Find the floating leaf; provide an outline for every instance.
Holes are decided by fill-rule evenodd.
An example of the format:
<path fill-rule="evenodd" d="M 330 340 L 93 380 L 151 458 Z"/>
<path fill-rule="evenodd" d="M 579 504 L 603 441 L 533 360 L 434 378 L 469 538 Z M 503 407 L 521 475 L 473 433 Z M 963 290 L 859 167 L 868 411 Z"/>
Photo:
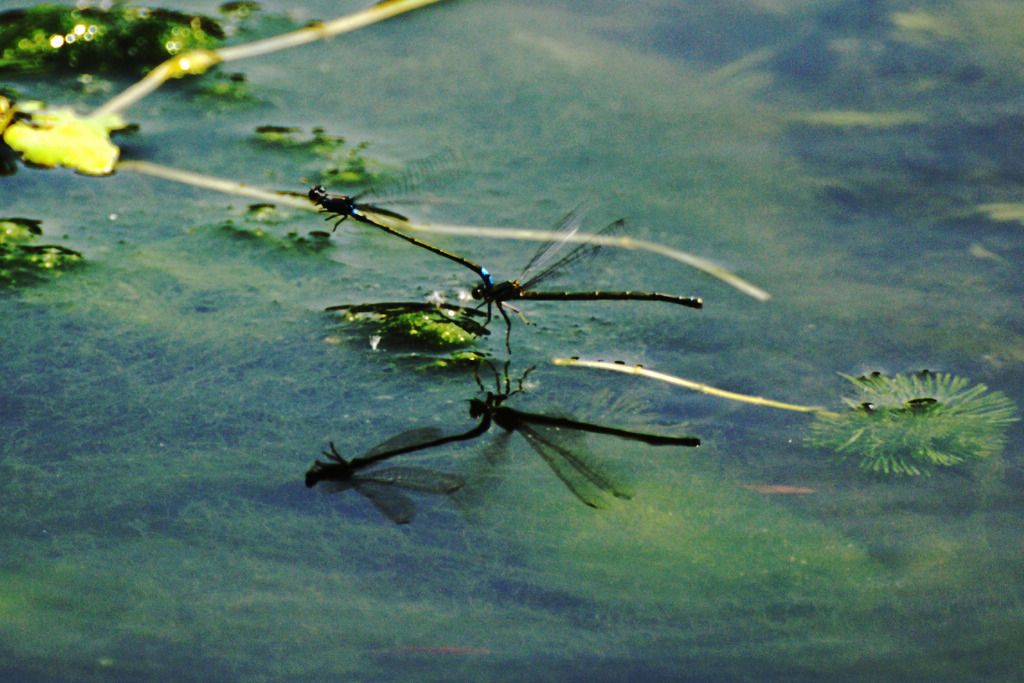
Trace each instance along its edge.
<path fill-rule="evenodd" d="M 125 128 L 124 122 L 118 116 L 80 117 L 70 108 L 47 109 L 37 101 L 17 104 L 17 114 L 12 123 L 3 130 L 3 140 L 14 150 L 21 153 L 26 162 L 48 167 L 66 166 L 88 175 L 102 175 L 111 173 L 119 155 L 119 149 L 109 141 L 110 131 Z"/>
<path fill-rule="evenodd" d="M 1014 403 L 1001 392 L 991 392 L 982 383 L 969 388 L 969 380 L 946 374 L 923 371 L 913 375 L 887 377 L 878 373 L 859 377 L 843 376 L 853 384 L 859 394 L 854 398 L 843 398 L 850 409 L 842 413 L 818 412 L 806 441 L 809 446 L 833 450 L 840 460 L 855 458 L 863 470 L 885 474 L 917 475 L 930 472 L 930 468 L 953 466 L 974 459 L 983 459 L 999 453 L 1005 445 L 1005 426 L 1016 420 Z"/>

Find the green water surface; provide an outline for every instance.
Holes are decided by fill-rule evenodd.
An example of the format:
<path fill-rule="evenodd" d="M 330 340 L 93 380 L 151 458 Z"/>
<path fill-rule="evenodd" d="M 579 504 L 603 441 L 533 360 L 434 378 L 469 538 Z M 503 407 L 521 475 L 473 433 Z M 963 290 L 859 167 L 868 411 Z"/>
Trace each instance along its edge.
<path fill-rule="evenodd" d="M 0 678 L 12 680 L 247 680 L 672 680 L 1013 680 L 1024 675 L 1023 469 L 1019 422 L 1000 456 L 932 476 L 874 479 L 802 444 L 810 416 L 738 404 L 629 376 L 550 365 L 555 355 L 625 361 L 736 391 L 840 410 L 847 382 L 835 373 L 940 371 L 970 377 L 1024 404 L 1024 315 L 1021 308 L 1022 226 L 992 219 L 980 205 L 1019 201 L 1024 190 L 1019 93 L 1024 81 L 1021 9 L 1013 2 L 863 2 L 836 0 L 773 2 L 512 2 L 449 1 L 343 37 L 225 66 L 246 75 L 251 98 L 229 99 L 200 94 L 201 81 L 172 82 L 124 113 L 141 130 L 120 140 L 122 155 L 301 194 L 319 177 L 312 150 L 261 143 L 257 126 L 324 127 L 391 169 L 454 147 L 459 173 L 401 209 L 419 221 L 547 229 L 581 201 L 589 208 L 585 231 L 624 216 L 630 233 L 714 260 L 773 294 L 761 303 L 697 271 L 654 255 L 603 249 L 550 288 L 651 290 L 704 298 L 701 312 L 655 303 L 523 304 L 532 327 L 513 317 L 511 375 L 536 367 L 509 405 L 634 429 L 701 436 L 699 449 L 654 448 L 594 435 L 586 444 L 631 483 L 635 496 L 601 511 L 582 506 L 517 434 L 410 454 L 405 462 L 487 481 L 473 499 L 416 495 L 417 520 L 396 527 L 352 490 L 328 497 L 303 486 L 303 474 L 331 440 L 347 458 L 409 428 L 470 429 L 467 399 L 482 395 L 470 370 L 428 367 L 446 352 L 388 339 L 371 349 L 372 328 L 324 314 L 326 305 L 411 300 L 475 285 L 469 271 L 349 220 L 322 250 L 288 237 L 324 227 L 312 213 L 283 208 L 262 222 L 246 212 L 247 200 L 124 172 L 103 179 L 25 167 L 0 180 L 2 214 L 41 219 L 46 240 L 84 253 L 86 266 L 0 296 Z M 5 79 L 25 97 L 95 108 L 132 79 L 109 73 L 110 93 L 82 94 L 75 73 Z M 517 276 L 535 243 L 433 236 L 432 241 L 484 264 L 501 280 Z M 278 30 L 358 7 L 277 1 L 262 7 Z M 505 364 L 504 329 L 499 319 L 474 348 Z M 213 5 L 184 3 L 175 9 L 216 13 Z"/>

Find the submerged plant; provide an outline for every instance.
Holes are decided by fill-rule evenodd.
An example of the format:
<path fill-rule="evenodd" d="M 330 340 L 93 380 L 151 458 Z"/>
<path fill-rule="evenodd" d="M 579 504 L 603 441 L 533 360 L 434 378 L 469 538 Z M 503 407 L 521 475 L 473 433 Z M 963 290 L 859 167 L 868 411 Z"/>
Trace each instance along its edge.
<path fill-rule="evenodd" d="M 24 218 L 0 218 L 0 286 L 13 286 L 38 278 L 46 273 L 57 272 L 82 262 L 85 258 L 78 252 L 60 245 L 41 245 L 33 244 L 36 236 L 41 235 L 40 221 Z"/>
<path fill-rule="evenodd" d="M 381 335 L 388 335 L 430 348 L 445 348 L 473 343 L 478 337 L 489 334 L 489 330 L 472 318 L 484 316 L 481 311 L 442 303 L 420 302 L 394 302 L 384 303 L 330 306 L 327 311 L 342 311 L 348 321 L 369 320 L 378 324 Z"/>
<path fill-rule="evenodd" d="M 857 377 L 842 375 L 854 385 L 858 396 L 842 399 L 850 408 L 842 413 L 818 412 L 805 441 L 809 446 L 834 450 L 840 460 L 859 459 L 859 466 L 866 471 L 889 474 L 918 475 L 938 466 L 953 466 L 972 459 L 983 459 L 999 453 L 1005 444 L 1005 426 L 1016 420 L 1014 403 L 1001 392 L 990 391 L 983 383 L 969 387 L 969 379 L 924 370 L 913 375 L 888 377 L 878 373 Z"/>
<path fill-rule="evenodd" d="M 854 384 L 859 393 L 857 397 L 843 399 L 850 409 L 842 413 L 828 411 L 821 407 L 790 404 L 754 396 L 744 395 L 624 363 L 555 358 L 555 365 L 597 368 L 647 377 L 731 400 L 798 412 L 813 412 L 816 418 L 805 441 L 811 447 L 835 450 L 840 460 L 859 457 L 861 469 L 875 473 L 917 475 L 929 472 L 932 466 L 951 466 L 973 459 L 982 459 L 1000 453 L 1005 443 L 1004 427 L 1017 420 L 1014 403 L 1001 392 L 990 392 L 983 383 L 968 388 L 969 380 L 947 374 L 922 371 L 913 375 L 888 377 L 876 372 L 868 376 L 854 377 L 840 374 Z"/>
<path fill-rule="evenodd" d="M 261 246 L 278 251 L 293 251 L 314 253 L 325 251 L 331 248 L 330 240 L 322 234 L 299 235 L 298 231 L 291 231 L 283 236 L 262 228 L 263 225 L 272 226 L 287 220 L 289 216 L 272 204 L 266 203 L 250 204 L 243 217 L 245 225 L 238 225 L 229 220 L 219 227 L 220 233 L 230 239 Z"/>
<path fill-rule="evenodd" d="M 312 157 L 317 161 L 317 169 L 315 175 L 320 183 L 364 184 L 381 182 L 382 178 L 368 168 L 372 161 L 364 153 L 371 143 L 365 141 L 349 146 L 344 137 L 329 135 L 323 127 L 314 127 L 309 135 L 305 135 L 300 128 L 288 126 L 263 125 L 255 128 L 255 140 L 264 147 L 293 152 L 303 158 Z"/>

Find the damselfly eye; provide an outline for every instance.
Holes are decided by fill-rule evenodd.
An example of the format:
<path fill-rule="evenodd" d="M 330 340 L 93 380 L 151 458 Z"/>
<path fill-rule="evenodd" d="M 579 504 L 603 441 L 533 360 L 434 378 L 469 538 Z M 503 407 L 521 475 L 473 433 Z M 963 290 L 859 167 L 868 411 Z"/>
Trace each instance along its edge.
<path fill-rule="evenodd" d="M 309 189 L 308 196 L 310 200 L 317 204 L 321 204 L 326 198 L 326 190 L 324 186 L 319 185 Z"/>
<path fill-rule="evenodd" d="M 482 285 L 478 285 L 471 290 L 471 295 L 473 299 L 479 300 L 483 299 L 484 293 L 484 289 Z"/>

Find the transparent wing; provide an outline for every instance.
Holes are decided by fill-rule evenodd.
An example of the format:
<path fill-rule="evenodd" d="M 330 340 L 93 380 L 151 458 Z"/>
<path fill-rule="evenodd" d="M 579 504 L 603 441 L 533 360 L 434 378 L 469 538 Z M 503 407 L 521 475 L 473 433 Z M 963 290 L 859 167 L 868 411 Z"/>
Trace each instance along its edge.
<path fill-rule="evenodd" d="M 481 452 L 488 464 L 493 467 L 503 466 L 508 461 L 508 443 L 511 433 L 504 430 L 498 430 L 498 433 L 490 441 Z"/>
<path fill-rule="evenodd" d="M 353 487 L 352 481 L 348 480 L 341 480 L 323 479 L 318 482 L 317 490 L 326 495 L 345 491 Z"/>
<path fill-rule="evenodd" d="M 469 520 L 478 520 L 481 516 L 481 512 L 489 503 L 505 476 L 505 466 L 508 460 L 508 443 L 511 433 L 499 429 L 497 434 L 491 439 L 467 462 L 462 463 L 461 468 L 465 475 L 466 485 L 454 492 L 450 499 L 461 514 Z"/>
<path fill-rule="evenodd" d="M 379 469 L 368 473 L 357 475 L 361 484 L 367 482 L 435 494 L 447 494 L 459 489 L 466 483 L 459 475 L 422 468 L 409 466 L 396 466 Z"/>
<path fill-rule="evenodd" d="M 357 203 L 354 206 L 353 216 L 361 216 L 368 219 L 376 225 L 395 228 L 396 224 L 400 228 L 410 220 L 404 215 L 382 207 L 368 204 Z"/>
<path fill-rule="evenodd" d="M 587 505 L 597 508 L 606 507 L 606 494 L 625 499 L 631 498 L 632 494 L 624 484 L 617 482 L 599 466 L 586 448 L 580 435 L 570 430 L 547 425 L 535 425 L 520 423 L 517 428 L 530 445 L 547 463 L 574 495 Z"/>
<path fill-rule="evenodd" d="M 555 226 L 554 230 L 557 234 L 557 238 L 545 245 L 536 252 L 527 264 L 518 279 L 521 284 L 530 280 L 531 275 L 551 260 L 554 256 L 566 243 L 568 239 L 579 231 L 582 223 L 582 212 L 576 208 L 568 214 Z M 534 280 L 544 275 L 541 274 L 533 278 Z"/>
<path fill-rule="evenodd" d="M 379 444 L 368 451 L 362 457 L 363 459 L 372 457 L 389 451 L 401 449 L 423 443 L 424 444 L 436 440 L 442 436 L 441 430 L 432 427 L 414 429 L 403 432 Z"/>
<path fill-rule="evenodd" d="M 541 271 L 529 277 L 525 275 L 519 279 L 521 286 L 527 290 L 546 279 L 560 272 L 570 264 L 595 253 L 601 245 L 585 243 L 579 243 L 557 261 Z M 621 231 L 625 222 L 621 219 L 617 219 L 594 234 L 601 235 Z M 579 230 L 572 230 L 561 241 L 553 243 L 559 245 L 564 244 L 567 237 L 574 234 Z M 537 271 L 536 263 L 530 271 Z"/>
<path fill-rule="evenodd" d="M 353 483 L 356 490 L 366 498 L 383 514 L 397 524 L 406 524 L 412 522 L 416 513 L 416 507 L 414 502 L 402 493 L 389 485 L 361 479 Z"/>
<path fill-rule="evenodd" d="M 447 148 L 429 157 L 410 162 L 401 170 L 372 185 L 353 198 L 370 203 L 374 201 L 385 201 L 390 204 L 407 204 L 418 200 L 408 195 L 415 193 L 428 180 L 431 187 L 439 187 L 449 182 L 457 176 L 458 156 L 453 149 Z"/>

